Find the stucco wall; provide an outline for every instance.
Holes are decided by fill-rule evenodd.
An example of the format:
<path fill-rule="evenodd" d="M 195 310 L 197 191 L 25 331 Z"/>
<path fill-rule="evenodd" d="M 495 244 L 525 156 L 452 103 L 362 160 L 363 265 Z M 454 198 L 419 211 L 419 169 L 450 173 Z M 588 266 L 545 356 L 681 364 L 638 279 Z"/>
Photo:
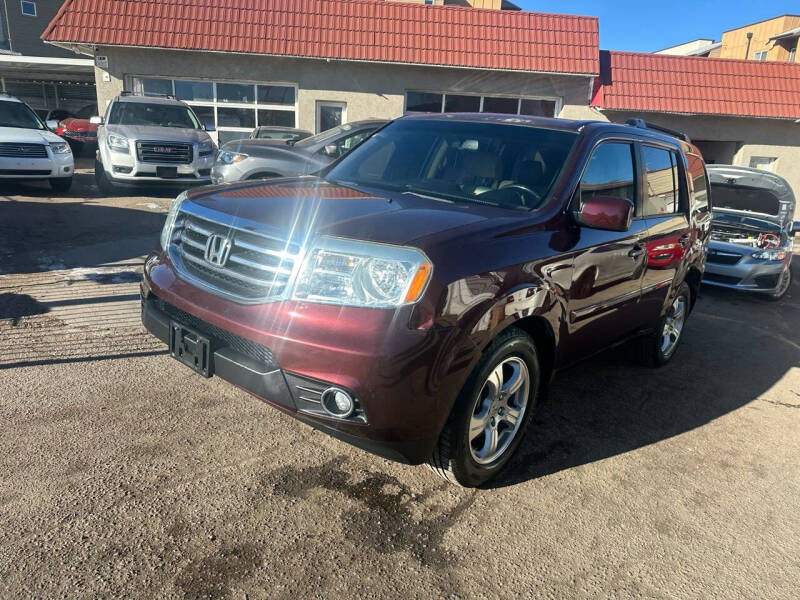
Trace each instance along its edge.
<path fill-rule="evenodd" d="M 96 71 L 98 100 L 101 108 L 122 90 L 126 76 L 156 76 L 241 81 L 298 83 L 298 127 L 314 131 L 316 101 L 347 101 L 347 121 L 371 118 L 395 118 L 403 113 L 405 90 L 455 92 L 484 94 L 557 97 L 563 101 L 562 114 L 570 112 L 574 106 L 587 105 L 592 78 L 566 75 L 546 75 L 444 68 L 274 57 L 125 48 L 99 48 L 96 53 L 109 58 L 109 82 L 103 81 L 103 71 Z"/>

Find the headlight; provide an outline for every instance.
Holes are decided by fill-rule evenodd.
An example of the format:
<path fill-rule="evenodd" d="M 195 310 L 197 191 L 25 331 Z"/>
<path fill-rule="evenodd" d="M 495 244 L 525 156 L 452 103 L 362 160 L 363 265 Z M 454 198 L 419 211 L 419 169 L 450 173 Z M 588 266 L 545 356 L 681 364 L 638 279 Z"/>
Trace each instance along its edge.
<path fill-rule="evenodd" d="M 64 142 L 52 142 L 49 144 L 51 149 L 54 154 L 63 154 L 72 153 L 68 143 Z"/>
<path fill-rule="evenodd" d="M 761 260 L 774 261 L 780 261 L 784 260 L 787 254 L 786 251 L 782 250 L 773 249 L 771 250 L 764 250 L 751 254 L 753 258 Z"/>
<path fill-rule="evenodd" d="M 220 152 L 217 160 L 223 163 L 228 165 L 240 162 L 250 157 L 249 155 L 227 151 Z"/>
<path fill-rule="evenodd" d="M 322 236 L 310 250 L 302 266 L 294 288 L 293 299 L 350 306 L 373 307 L 393 307 L 416 302 L 422 295 L 431 276 L 432 266 L 428 258 L 418 249 Z"/>
<path fill-rule="evenodd" d="M 201 155 L 207 155 L 213 152 L 215 148 L 213 143 L 210 139 L 209 141 L 201 142 L 198 146 L 198 153 Z"/>
<path fill-rule="evenodd" d="M 165 223 L 163 227 L 160 240 L 162 248 L 166 251 L 168 247 L 171 238 L 172 232 L 177 216 L 179 210 L 182 203 L 186 198 L 187 194 L 183 192 L 174 200 L 167 215 Z"/>
<path fill-rule="evenodd" d="M 108 136 L 108 144 L 110 149 L 117 152 L 128 153 L 129 151 L 129 140 L 125 137 L 114 135 L 113 134 Z"/>

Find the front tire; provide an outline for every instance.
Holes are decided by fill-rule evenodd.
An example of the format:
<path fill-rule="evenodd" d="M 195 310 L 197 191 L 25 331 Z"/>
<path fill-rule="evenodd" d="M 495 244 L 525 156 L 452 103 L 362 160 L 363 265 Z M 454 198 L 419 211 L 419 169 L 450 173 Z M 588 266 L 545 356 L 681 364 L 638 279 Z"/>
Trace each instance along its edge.
<path fill-rule="evenodd" d="M 534 342 L 524 331 L 512 327 L 499 335 L 487 348 L 465 384 L 434 449 L 429 465 L 432 470 L 449 482 L 466 487 L 476 487 L 496 476 L 507 464 L 517 449 L 531 420 L 538 397 L 540 378 L 540 366 Z"/>
<path fill-rule="evenodd" d="M 94 172 L 95 182 L 98 188 L 102 193 L 110 195 L 114 193 L 115 189 L 113 184 L 109 179 L 101 162 L 95 159 Z"/>
<path fill-rule="evenodd" d="M 51 178 L 49 182 L 51 189 L 55 192 L 61 194 L 69 192 L 72 185 L 73 177 L 64 177 L 62 178 Z"/>
<path fill-rule="evenodd" d="M 774 292 L 766 295 L 767 299 L 771 301 L 779 301 L 786 295 L 791 286 L 792 276 L 791 266 L 787 265 L 781 275 L 781 279 L 777 288 Z"/>

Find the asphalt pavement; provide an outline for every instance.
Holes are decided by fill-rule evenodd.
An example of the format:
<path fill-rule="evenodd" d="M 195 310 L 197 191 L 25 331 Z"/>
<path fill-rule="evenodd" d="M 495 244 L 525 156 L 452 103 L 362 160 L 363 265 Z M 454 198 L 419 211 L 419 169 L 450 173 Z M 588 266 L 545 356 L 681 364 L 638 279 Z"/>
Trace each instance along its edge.
<path fill-rule="evenodd" d="M 800 261 L 795 261 L 795 282 L 786 300 L 776 302 L 704 288 L 673 363 L 655 371 L 631 364 L 624 349 L 608 352 L 560 374 L 509 471 L 488 489 L 463 490 L 442 482 L 424 468 L 395 465 L 314 431 L 214 377 L 206 381 L 172 359 L 140 326 L 137 291 L 143 255 L 153 247 L 173 193 L 103 198 L 93 185 L 89 165 L 81 164 L 72 193 L 55 199 L 45 185 L 5 186 L 0 201 L 0 598 L 250 598 L 797 598 L 800 563 Z"/>

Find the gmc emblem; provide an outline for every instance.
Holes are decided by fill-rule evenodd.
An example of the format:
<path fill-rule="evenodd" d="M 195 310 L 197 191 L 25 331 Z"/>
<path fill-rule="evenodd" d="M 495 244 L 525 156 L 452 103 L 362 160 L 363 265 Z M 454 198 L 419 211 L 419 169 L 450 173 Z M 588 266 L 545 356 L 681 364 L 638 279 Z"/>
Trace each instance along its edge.
<path fill-rule="evenodd" d="M 153 152 L 160 153 L 171 153 L 175 150 L 174 149 L 170 147 L 160 147 L 156 146 L 158 147 L 153 147 Z"/>

